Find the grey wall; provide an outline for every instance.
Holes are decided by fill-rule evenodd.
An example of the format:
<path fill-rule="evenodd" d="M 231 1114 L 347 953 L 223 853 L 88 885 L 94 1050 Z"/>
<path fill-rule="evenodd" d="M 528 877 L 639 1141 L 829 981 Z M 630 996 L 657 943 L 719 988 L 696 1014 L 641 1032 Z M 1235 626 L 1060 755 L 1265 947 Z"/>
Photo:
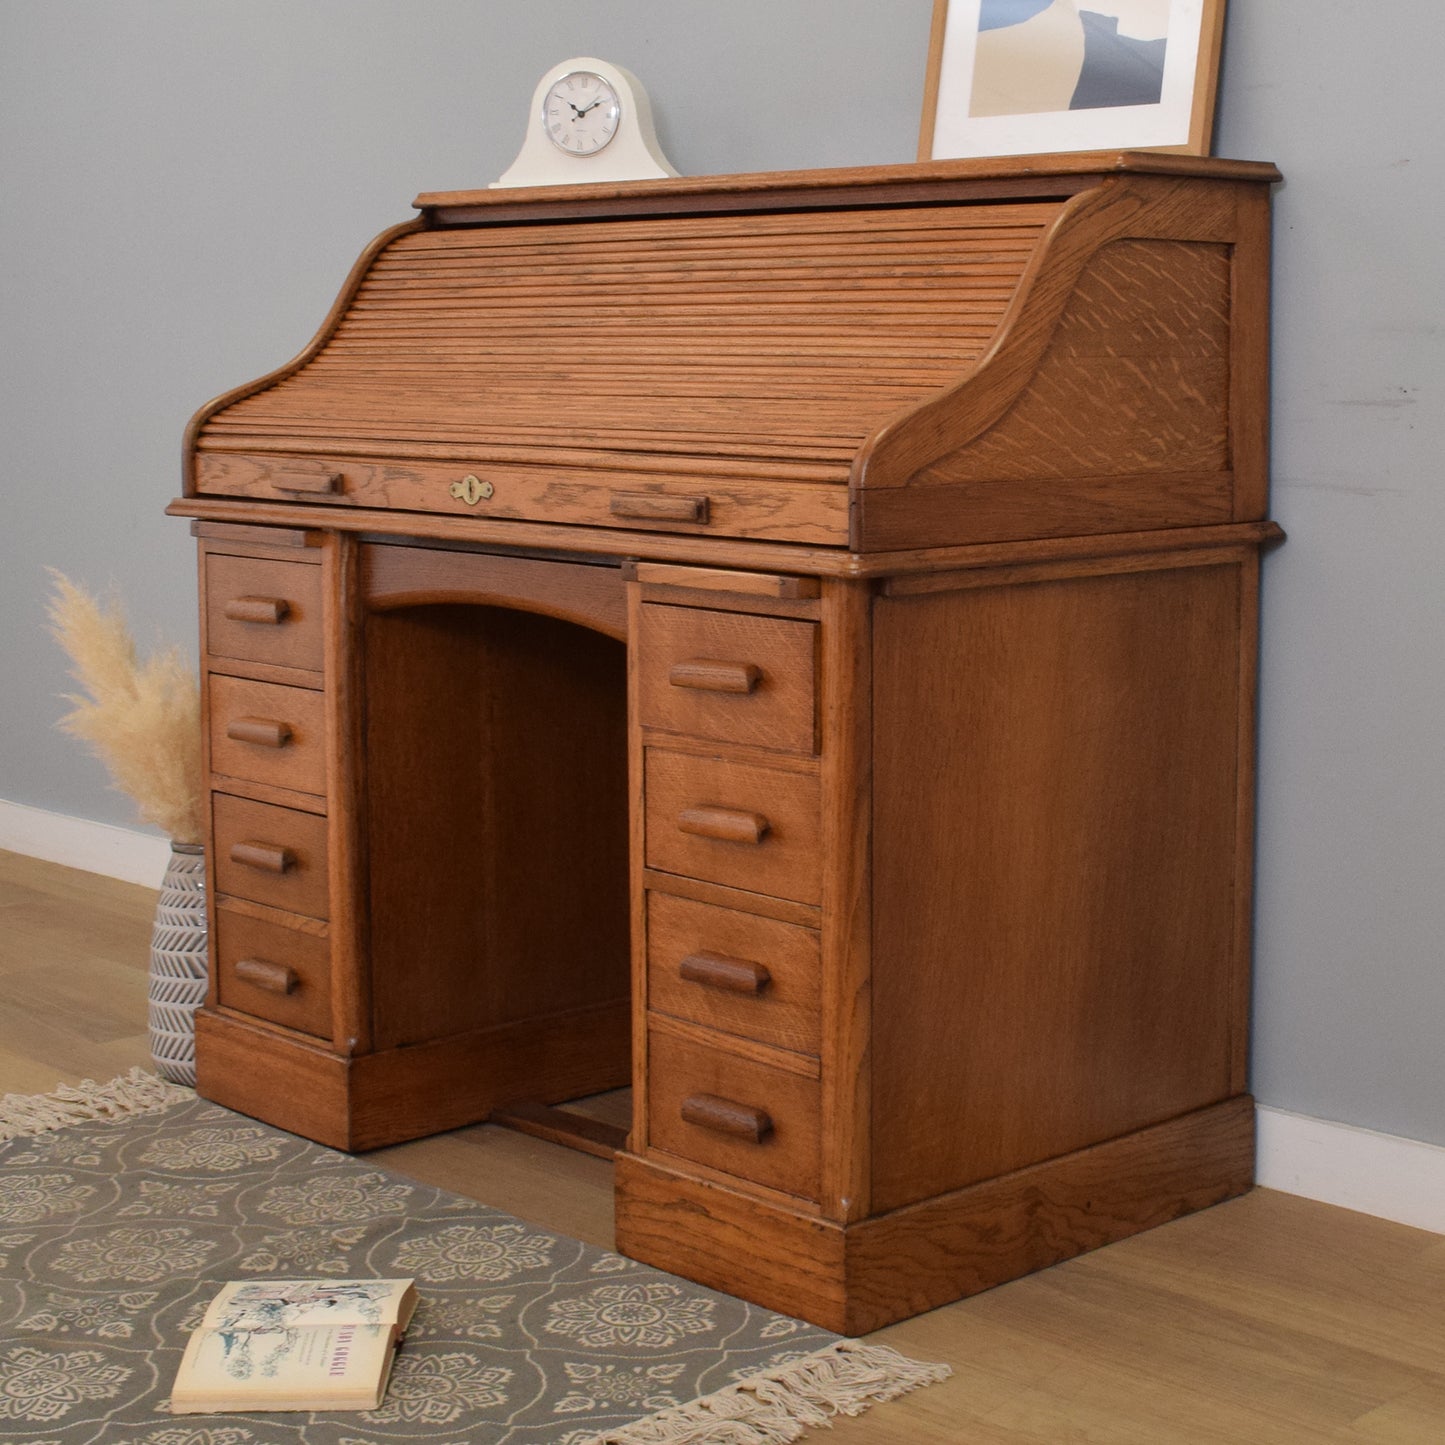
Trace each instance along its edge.
<path fill-rule="evenodd" d="M 0 798 L 99 820 L 132 821 L 100 770 L 52 727 L 66 679 L 41 617 L 45 563 L 123 594 L 141 637 L 194 641 L 191 549 L 184 525 L 161 516 L 178 485 L 179 438 L 189 413 L 209 396 L 282 361 L 307 341 L 364 241 L 409 210 L 416 191 L 486 184 L 511 161 L 535 78 L 566 55 L 596 53 L 634 69 L 652 93 L 664 147 L 690 173 L 903 161 L 913 157 L 931 0 L 265 0 L 0 0 L 0 443 L 5 467 L 0 545 Z M 1442 447 L 1442 157 L 1435 111 L 1445 15 L 1437 0 L 1393 0 L 1387 27 L 1354 0 L 1235 0 L 1228 28 L 1218 152 L 1280 163 L 1275 320 L 1275 510 L 1291 540 L 1267 562 L 1262 729 L 1255 1089 L 1265 1103 L 1445 1144 L 1445 967 L 1445 695 Z"/>
<path fill-rule="evenodd" d="M 1394 0 L 1387 8 L 1342 0 L 1233 0 L 1217 149 L 1276 160 L 1288 178 L 1277 194 L 1274 311 L 1273 508 L 1290 541 L 1266 561 L 1257 922 L 1257 999 L 1254 1087 L 1261 1100 L 1297 1111 L 1445 1144 L 1445 429 L 1445 246 L 1445 164 L 1437 72 L 1445 50 L 1445 9 L 1435 0 Z"/>

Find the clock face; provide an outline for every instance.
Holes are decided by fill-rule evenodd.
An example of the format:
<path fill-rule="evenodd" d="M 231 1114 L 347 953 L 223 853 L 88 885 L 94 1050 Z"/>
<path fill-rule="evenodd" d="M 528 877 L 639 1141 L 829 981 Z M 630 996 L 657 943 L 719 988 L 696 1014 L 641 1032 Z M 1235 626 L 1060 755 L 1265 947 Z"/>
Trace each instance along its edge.
<path fill-rule="evenodd" d="M 553 144 L 568 154 L 586 156 L 602 150 L 616 135 L 622 111 L 616 91 L 601 75 L 588 71 L 575 71 L 564 76 L 549 88 L 542 104 L 542 121 L 544 132 Z"/>

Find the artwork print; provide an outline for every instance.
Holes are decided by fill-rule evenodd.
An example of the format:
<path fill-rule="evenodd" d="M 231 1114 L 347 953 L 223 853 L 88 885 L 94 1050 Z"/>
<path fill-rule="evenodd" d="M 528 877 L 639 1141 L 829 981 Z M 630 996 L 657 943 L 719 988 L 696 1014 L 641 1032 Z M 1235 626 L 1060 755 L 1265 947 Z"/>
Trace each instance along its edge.
<path fill-rule="evenodd" d="M 1207 151 L 1223 0 L 938 0 L 921 158 L 1147 147 Z"/>
<path fill-rule="evenodd" d="M 1158 104 L 1162 95 L 1169 22 L 1169 0 L 981 0 L 969 111 L 972 117 Z"/>

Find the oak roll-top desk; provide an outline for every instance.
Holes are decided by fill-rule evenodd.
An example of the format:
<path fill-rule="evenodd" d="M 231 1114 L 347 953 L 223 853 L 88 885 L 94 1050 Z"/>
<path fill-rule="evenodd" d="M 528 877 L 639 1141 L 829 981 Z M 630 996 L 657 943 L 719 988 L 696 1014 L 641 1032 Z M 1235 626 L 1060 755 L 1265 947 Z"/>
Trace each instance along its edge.
<path fill-rule="evenodd" d="M 1253 1105 L 1246 1091 L 1258 562 L 1279 531 L 1265 517 L 1269 166 L 1127 153 L 429 196 L 363 255 L 317 338 L 296 361 L 204 407 L 187 434 L 184 514 L 200 540 L 211 838 L 212 990 L 196 1024 L 202 1094 L 324 1143 L 355 1151 L 479 1120 L 520 1099 L 548 1105 L 632 1083 L 633 1127 L 616 1165 L 618 1246 L 635 1257 L 846 1332 L 866 1331 L 1246 1190 L 1253 1175 Z"/>

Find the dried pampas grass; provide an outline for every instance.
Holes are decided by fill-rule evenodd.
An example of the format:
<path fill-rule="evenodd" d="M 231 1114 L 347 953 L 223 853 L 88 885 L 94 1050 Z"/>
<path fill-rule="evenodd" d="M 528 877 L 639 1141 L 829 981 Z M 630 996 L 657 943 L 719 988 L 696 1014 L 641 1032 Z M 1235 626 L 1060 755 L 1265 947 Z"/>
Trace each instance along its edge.
<path fill-rule="evenodd" d="M 144 820 L 157 825 L 177 843 L 197 843 L 203 836 L 202 782 L 199 695 L 195 674 L 177 647 L 166 648 L 141 662 L 120 603 L 113 597 L 105 607 L 58 571 L 50 571 L 55 588 L 48 610 L 53 632 L 73 664 L 71 674 L 89 696 L 67 695 L 74 709 L 59 721 L 59 727 L 87 743 L 109 770 L 114 786 L 132 798 Z"/>

